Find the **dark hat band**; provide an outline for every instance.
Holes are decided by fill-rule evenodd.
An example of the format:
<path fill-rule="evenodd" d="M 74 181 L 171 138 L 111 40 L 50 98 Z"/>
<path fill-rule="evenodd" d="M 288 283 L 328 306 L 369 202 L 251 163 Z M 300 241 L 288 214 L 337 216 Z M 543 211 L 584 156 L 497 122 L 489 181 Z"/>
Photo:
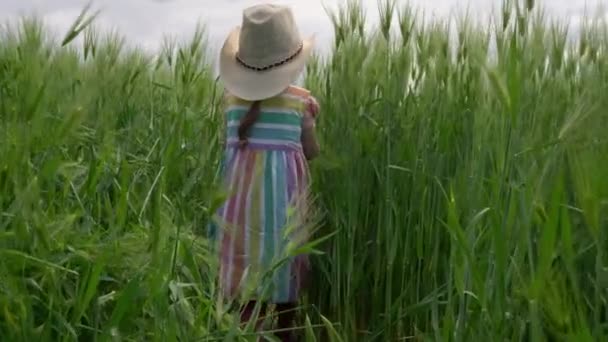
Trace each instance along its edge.
<path fill-rule="evenodd" d="M 299 47 L 298 48 L 293 54 L 286 58 L 278 62 L 262 67 L 258 67 L 250 65 L 246 63 L 239 57 L 237 52 L 236 59 L 237 61 L 245 68 L 257 71 L 266 71 L 283 65 L 289 62 L 295 58 L 302 52 L 303 48 L 303 43 L 300 43 Z"/>

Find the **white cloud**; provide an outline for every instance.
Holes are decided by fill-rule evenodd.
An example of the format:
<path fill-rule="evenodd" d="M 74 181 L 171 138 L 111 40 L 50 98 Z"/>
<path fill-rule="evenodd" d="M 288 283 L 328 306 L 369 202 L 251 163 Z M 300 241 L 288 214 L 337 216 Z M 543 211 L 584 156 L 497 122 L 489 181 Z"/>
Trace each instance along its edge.
<path fill-rule="evenodd" d="M 96 24 L 104 28 L 114 28 L 126 36 L 129 42 L 149 47 L 157 46 L 164 34 L 180 37 L 191 35 L 199 19 L 206 24 L 210 41 L 216 50 L 223 38 L 232 27 L 240 23 L 242 9 L 253 4 L 269 1 L 255 0 L 98 0 L 93 2 L 93 6 L 103 11 Z M 36 13 L 42 16 L 49 25 L 62 35 L 89 0 L 0 0 L 0 21 L 26 14 Z M 322 45 L 328 45 L 332 35 L 330 22 L 324 11 L 322 0 L 275 0 L 270 2 L 288 4 L 293 8 L 298 22 L 304 35 L 316 33 Z M 501 0 L 411 0 L 408 2 L 428 13 L 433 13 L 439 16 L 446 16 L 453 12 L 460 13 L 469 8 L 476 17 L 487 15 L 492 8 L 500 8 Z M 573 23 L 583 14 L 588 0 L 546 0 L 541 2 L 550 14 L 562 17 L 569 16 L 575 18 Z M 371 19 L 375 18 L 377 0 L 362 0 Z M 323 0 L 330 8 L 347 0 Z M 595 9 L 593 1 L 608 4 L 608 0 L 591 0 L 589 9 Z"/>

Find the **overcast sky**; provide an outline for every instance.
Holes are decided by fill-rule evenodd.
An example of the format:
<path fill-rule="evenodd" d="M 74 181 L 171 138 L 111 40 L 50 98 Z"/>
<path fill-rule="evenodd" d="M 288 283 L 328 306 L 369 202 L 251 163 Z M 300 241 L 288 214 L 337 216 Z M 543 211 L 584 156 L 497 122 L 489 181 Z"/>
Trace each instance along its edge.
<path fill-rule="evenodd" d="M 231 27 L 239 24 L 243 8 L 263 1 L 258 0 L 95 0 L 92 7 L 103 10 L 96 24 L 104 28 L 114 28 L 127 37 L 128 41 L 149 48 L 157 47 L 164 34 L 180 37 L 186 37 L 192 33 L 199 19 L 208 26 L 208 36 L 213 47 L 217 48 Z M 89 0 L 0 0 L 0 21 L 17 18 L 24 14 L 37 14 L 44 18 L 45 22 L 60 34 L 64 33 Z M 323 2 L 331 7 L 343 2 L 343 0 L 283 0 L 270 2 L 287 4 L 293 7 L 303 35 L 317 34 L 321 45 L 327 45 L 331 42 L 332 32 L 329 20 L 323 9 Z M 409 3 L 431 15 L 446 16 L 454 11 L 461 12 L 469 6 L 472 12 L 478 17 L 488 14 L 492 8 L 500 6 L 501 0 L 409 0 Z M 541 0 L 548 13 L 554 16 L 558 16 L 569 19 L 572 26 L 576 27 L 586 9 L 596 9 L 599 4 L 608 5 L 608 0 Z M 363 0 L 370 17 L 374 17 L 377 0 Z"/>

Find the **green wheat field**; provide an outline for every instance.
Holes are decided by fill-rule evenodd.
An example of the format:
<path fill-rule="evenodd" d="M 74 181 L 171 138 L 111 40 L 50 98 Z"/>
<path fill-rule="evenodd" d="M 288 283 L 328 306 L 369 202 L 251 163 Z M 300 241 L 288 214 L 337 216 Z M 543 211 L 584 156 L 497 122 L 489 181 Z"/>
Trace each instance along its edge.
<path fill-rule="evenodd" d="M 319 218 L 313 243 L 291 253 L 314 252 L 314 278 L 300 308 L 299 330 L 306 341 L 608 341 L 608 23 L 589 15 L 580 31 L 571 31 L 568 23 L 549 17 L 530 0 L 522 4 L 505 2 L 490 20 L 480 21 L 468 16 L 431 20 L 411 8 L 380 1 L 377 12 L 364 13 L 354 0 L 329 14 L 335 27 L 335 42 L 331 54 L 314 57 L 303 83 L 317 95 L 323 109 L 317 127 L 323 155 L 311 164 Z M 70 30 L 57 37 L 36 17 L 0 27 L 0 341 L 254 341 L 257 337 L 273 342 L 272 331 L 255 333 L 251 327 L 239 327 L 235 308 L 219 300 L 216 282 L 217 262 L 206 225 L 223 198 L 217 172 L 222 150 L 221 89 L 203 25 L 185 42 L 167 40 L 156 55 L 136 48 L 116 33 L 102 33 L 94 28 L 96 13 L 86 8 Z M 379 25 L 370 31 L 363 28 L 367 17 L 380 15 Z"/>

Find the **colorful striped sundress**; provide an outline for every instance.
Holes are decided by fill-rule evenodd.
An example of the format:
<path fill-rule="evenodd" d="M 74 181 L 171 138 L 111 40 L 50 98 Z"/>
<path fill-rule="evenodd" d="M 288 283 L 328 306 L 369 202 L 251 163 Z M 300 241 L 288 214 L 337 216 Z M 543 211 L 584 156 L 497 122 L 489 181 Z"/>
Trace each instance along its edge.
<path fill-rule="evenodd" d="M 308 257 L 304 255 L 288 257 L 287 253 L 292 252 L 307 239 L 307 211 L 310 207 L 308 193 L 309 175 L 307 162 L 300 142 L 302 120 L 311 103 L 317 104 L 307 90 L 293 86 L 276 97 L 261 102 L 261 115 L 249 131 L 247 146 L 239 148 L 238 128 L 241 119 L 248 111 L 251 103 L 228 95 L 225 96 L 226 137 L 222 174 L 229 196 L 216 215 L 219 228 L 220 284 L 223 294 L 231 299 L 263 300 L 272 303 L 291 303 L 298 300 L 309 265 Z"/>

